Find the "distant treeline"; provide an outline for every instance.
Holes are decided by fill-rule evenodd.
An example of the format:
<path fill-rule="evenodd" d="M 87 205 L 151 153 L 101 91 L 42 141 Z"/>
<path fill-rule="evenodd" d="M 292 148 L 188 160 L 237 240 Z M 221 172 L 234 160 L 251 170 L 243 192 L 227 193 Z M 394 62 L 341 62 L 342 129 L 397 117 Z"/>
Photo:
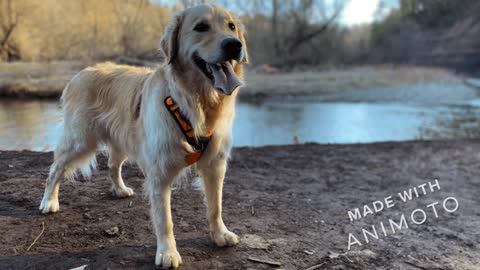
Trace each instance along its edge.
<path fill-rule="evenodd" d="M 101 59 L 113 57 L 117 55 L 138 56 L 149 53 L 157 47 L 165 25 L 168 21 L 172 12 L 170 8 L 152 4 L 147 0 L 74 0 L 70 1 L 44 0 L 0 0 L 0 59 L 4 61 L 13 61 L 17 60 L 32 61 L 64 60 L 75 59 Z"/>
<path fill-rule="evenodd" d="M 480 69 L 480 1 L 476 0 L 400 0 L 400 8 L 391 12 L 386 18 L 372 25 L 371 38 L 371 47 L 370 60 L 377 62 L 386 62 L 444 66 L 466 71 L 473 71 Z"/>
<path fill-rule="evenodd" d="M 219 0 L 215 1 L 201 0 L 178 0 L 174 6 L 171 1 L 127 0 L 77 0 L 67 1 L 45 0 L 0 0 L 0 61 L 37 61 L 83 59 L 103 60 L 123 56 L 149 60 L 158 56 L 158 46 L 164 27 L 174 12 L 184 7 L 203 2 L 213 2 L 226 6 L 241 16 L 247 31 L 247 39 L 253 64 L 268 64 L 286 69 L 306 65 L 356 65 L 366 63 L 405 63 L 449 66 L 457 68 L 470 69 L 480 65 L 480 0 L 400 0 L 398 9 L 391 10 L 388 14 L 381 13 L 384 1 L 380 1 L 378 19 L 374 24 L 356 26 L 348 28 L 339 24 L 340 13 L 349 0 Z"/>
<path fill-rule="evenodd" d="M 288 64 L 292 66 L 300 64 L 315 65 L 330 62 L 338 62 L 342 55 L 344 34 L 335 23 L 345 0 L 275 0 L 223 1 L 189 0 L 167 1 L 131 0 L 75 0 L 67 1 L 45 0 L 0 0 L 0 61 L 38 61 L 84 59 L 111 59 L 120 56 L 150 59 L 158 54 L 158 46 L 164 27 L 174 12 L 184 7 L 204 2 L 214 2 L 235 11 L 241 17 L 247 29 L 248 43 L 254 64 L 266 63 L 275 65 Z M 326 12 L 326 2 L 333 3 L 331 12 Z"/>

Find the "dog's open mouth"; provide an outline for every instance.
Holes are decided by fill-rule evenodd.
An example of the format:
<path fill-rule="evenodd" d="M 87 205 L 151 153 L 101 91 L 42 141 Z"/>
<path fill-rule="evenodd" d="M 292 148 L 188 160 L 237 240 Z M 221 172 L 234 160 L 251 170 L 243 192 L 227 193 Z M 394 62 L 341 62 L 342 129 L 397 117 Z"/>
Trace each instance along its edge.
<path fill-rule="evenodd" d="M 206 77 L 210 79 L 214 88 L 224 94 L 230 95 L 234 92 L 237 87 L 242 85 L 242 83 L 235 73 L 233 69 L 232 61 L 227 61 L 219 63 L 209 63 L 204 60 L 196 54 L 195 54 L 193 58 L 196 64 Z"/>

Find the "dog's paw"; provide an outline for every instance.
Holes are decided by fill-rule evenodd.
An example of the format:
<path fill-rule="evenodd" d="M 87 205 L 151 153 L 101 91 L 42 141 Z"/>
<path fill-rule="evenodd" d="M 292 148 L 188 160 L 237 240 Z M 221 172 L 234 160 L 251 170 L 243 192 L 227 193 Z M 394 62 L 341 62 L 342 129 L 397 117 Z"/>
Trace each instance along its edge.
<path fill-rule="evenodd" d="M 230 246 L 234 246 L 238 244 L 239 242 L 238 236 L 234 233 L 225 228 L 225 229 L 214 232 L 211 232 L 210 235 L 213 241 L 217 246 L 221 247 Z"/>
<path fill-rule="evenodd" d="M 49 200 L 48 198 L 44 198 L 41 203 L 39 209 L 43 214 L 52 213 L 58 212 L 59 210 L 59 202 L 60 201 L 51 199 Z"/>
<path fill-rule="evenodd" d="M 182 260 L 180 255 L 176 249 L 172 249 L 174 250 L 157 250 L 155 261 L 155 263 L 156 267 L 165 268 L 177 268 L 182 264 Z"/>
<path fill-rule="evenodd" d="M 117 188 L 113 187 L 112 190 L 113 195 L 120 198 L 130 197 L 134 195 L 135 194 L 133 190 L 134 189 L 132 189 L 128 187 L 121 188 Z"/>

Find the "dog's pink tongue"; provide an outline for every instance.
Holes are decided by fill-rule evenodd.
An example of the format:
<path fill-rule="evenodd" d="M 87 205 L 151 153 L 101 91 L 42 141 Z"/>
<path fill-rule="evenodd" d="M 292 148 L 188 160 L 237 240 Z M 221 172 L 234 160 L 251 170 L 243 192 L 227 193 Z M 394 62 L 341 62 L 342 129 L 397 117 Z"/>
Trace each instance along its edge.
<path fill-rule="evenodd" d="M 214 79 L 214 88 L 222 92 L 227 95 L 231 95 L 237 87 L 242 85 L 242 83 L 234 71 L 231 63 L 227 62 L 220 64 L 210 64 L 210 65 Z"/>

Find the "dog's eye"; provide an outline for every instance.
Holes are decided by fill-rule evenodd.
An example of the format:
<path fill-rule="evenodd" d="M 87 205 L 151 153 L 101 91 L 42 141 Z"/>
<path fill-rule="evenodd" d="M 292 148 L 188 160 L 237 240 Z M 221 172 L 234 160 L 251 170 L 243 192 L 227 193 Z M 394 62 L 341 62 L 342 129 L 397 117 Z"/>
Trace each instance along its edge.
<path fill-rule="evenodd" d="M 233 31 L 235 31 L 236 27 L 234 23 L 230 22 L 228 25 L 229 28 Z"/>
<path fill-rule="evenodd" d="M 204 23 L 199 23 L 194 27 L 194 31 L 201 32 L 205 32 L 209 30 L 210 28 L 210 26 L 208 24 Z"/>

